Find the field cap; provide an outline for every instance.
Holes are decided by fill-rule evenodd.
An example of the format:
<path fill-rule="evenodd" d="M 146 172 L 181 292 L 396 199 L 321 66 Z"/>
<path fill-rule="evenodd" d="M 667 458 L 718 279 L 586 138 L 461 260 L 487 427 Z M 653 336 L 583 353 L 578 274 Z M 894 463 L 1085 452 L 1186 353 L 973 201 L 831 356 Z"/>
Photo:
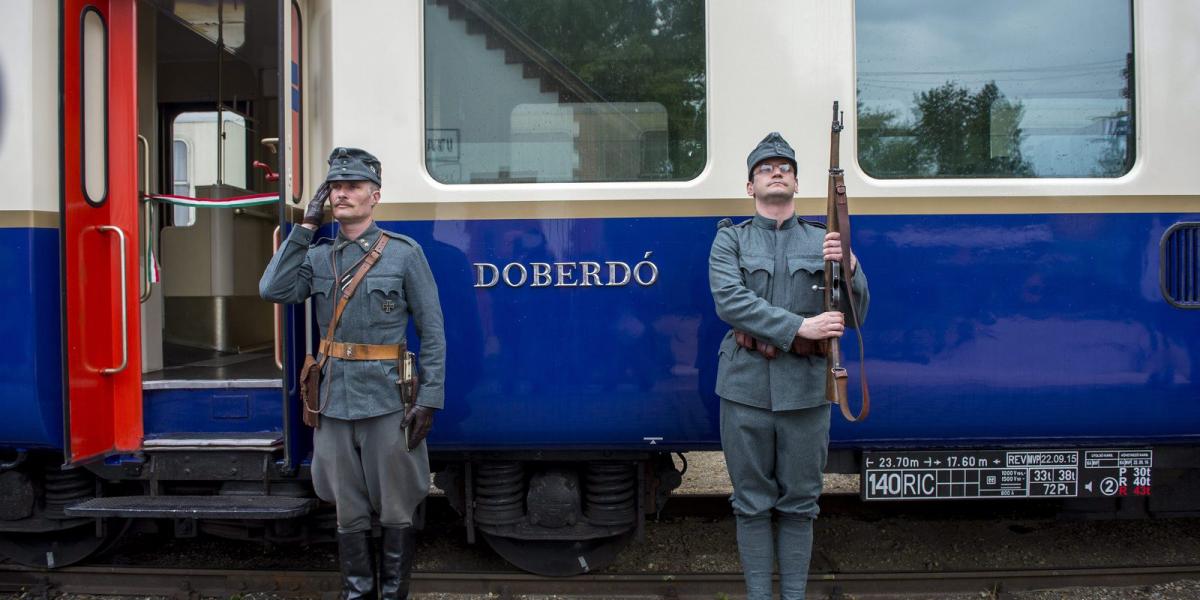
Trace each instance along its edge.
<path fill-rule="evenodd" d="M 369 181 L 381 186 L 381 163 L 375 156 L 364 150 L 358 148 L 338 147 L 333 149 L 328 159 L 329 169 L 325 182 L 340 181 Z"/>
<path fill-rule="evenodd" d="M 791 164 L 795 172 L 797 165 L 794 150 L 778 132 L 770 132 L 751 152 L 747 158 L 748 178 L 752 181 L 754 168 L 762 161 L 771 158 L 786 158 Z"/>

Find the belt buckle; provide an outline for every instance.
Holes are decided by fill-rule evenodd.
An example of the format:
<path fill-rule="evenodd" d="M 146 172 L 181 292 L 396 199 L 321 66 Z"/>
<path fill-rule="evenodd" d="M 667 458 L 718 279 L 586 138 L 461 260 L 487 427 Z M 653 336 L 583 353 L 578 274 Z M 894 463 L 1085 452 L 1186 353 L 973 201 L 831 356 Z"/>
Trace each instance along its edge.
<path fill-rule="evenodd" d="M 353 357 L 354 353 L 354 344 L 349 344 L 345 344 L 345 351 L 344 353 L 346 357 Z"/>

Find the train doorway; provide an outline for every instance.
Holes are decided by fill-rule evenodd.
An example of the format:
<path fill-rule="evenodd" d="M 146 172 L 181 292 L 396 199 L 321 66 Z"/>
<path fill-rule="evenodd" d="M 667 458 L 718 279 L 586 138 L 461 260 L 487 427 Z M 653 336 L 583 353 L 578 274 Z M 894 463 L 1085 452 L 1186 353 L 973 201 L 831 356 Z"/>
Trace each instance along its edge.
<path fill-rule="evenodd" d="M 279 316 L 274 306 L 258 297 L 257 282 L 271 256 L 281 218 L 278 199 L 282 189 L 280 61 L 281 2 L 248 2 L 228 0 L 143 0 L 138 4 L 138 97 L 139 133 L 149 147 L 142 230 L 148 234 L 139 256 L 146 285 L 141 304 L 143 447 L 148 453 L 235 447 L 275 455 L 282 452 L 284 424 Z"/>

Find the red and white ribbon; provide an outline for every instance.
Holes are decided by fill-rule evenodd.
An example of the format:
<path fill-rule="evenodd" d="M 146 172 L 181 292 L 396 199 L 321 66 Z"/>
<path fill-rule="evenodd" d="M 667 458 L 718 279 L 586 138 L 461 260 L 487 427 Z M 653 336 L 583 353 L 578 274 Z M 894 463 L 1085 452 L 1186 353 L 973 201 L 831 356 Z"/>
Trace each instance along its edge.
<path fill-rule="evenodd" d="M 279 193 L 263 193 L 217 199 L 207 198 L 197 198 L 177 195 L 163 194 L 155 194 L 147 195 L 146 199 L 178 205 L 194 207 L 217 208 L 235 208 L 276 203 L 279 199 Z"/>

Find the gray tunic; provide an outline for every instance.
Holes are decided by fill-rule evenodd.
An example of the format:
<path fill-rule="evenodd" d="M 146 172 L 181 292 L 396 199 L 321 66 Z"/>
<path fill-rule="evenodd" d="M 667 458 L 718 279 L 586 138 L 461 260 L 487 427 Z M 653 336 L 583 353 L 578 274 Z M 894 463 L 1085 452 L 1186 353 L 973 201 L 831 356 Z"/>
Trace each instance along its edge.
<path fill-rule="evenodd" d="M 723 398 L 751 406 L 779 411 L 814 407 L 827 403 L 824 397 L 825 357 L 803 357 L 787 352 L 804 318 L 823 313 L 823 292 L 812 287 L 823 285 L 824 269 L 822 246 L 826 230 L 822 224 L 801 220 L 794 215 L 777 227 L 774 219 L 756 215 L 753 219 L 719 229 L 711 249 L 709 263 L 710 286 L 718 316 L 733 329 L 743 331 L 780 349 L 778 357 L 772 360 L 736 345 L 732 330 L 726 334 L 720 346 L 716 393 Z M 865 321 L 869 298 L 866 276 L 860 263 L 851 281 L 860 318 Z M 843 312 L 849 312 L 848 299 L 843 295 Z"/>
<path fill-rule="evenodd" d="M 421 383 L 416 404 L 440 410 L 444 403 L 444 371 L 446 346 L 442 315 L 435 281 L 421 247 L 409 237 L 383 230 L 373 223 L 357 240 L 350 240 L 339 234 L 337 239 L 310 246 L 315 232 L 303 227 L 295 227 L 269 264 L 260 282 L 260 294 L 266 300 L 278 303 L 300 303 L 311 296 L 322 339 L 340 295 L 336 288 L 331 257 L 339 257 L 338 276 L 350 276 L 381 234 L 391 236 L 381 259 L 368 273 L 348 303 L 333 337 L 338 342 L 373 344 L 396 344 L 405 342 L 408 319 L 411 314 L 420 342 L 419 360 Z M 402 410 L 398 385 L 398 366 L 395 360 L 372 361 L 344 360 L 331 356 L 322 375 L 322 415 L 343 420 L 366 419 Z"/>

